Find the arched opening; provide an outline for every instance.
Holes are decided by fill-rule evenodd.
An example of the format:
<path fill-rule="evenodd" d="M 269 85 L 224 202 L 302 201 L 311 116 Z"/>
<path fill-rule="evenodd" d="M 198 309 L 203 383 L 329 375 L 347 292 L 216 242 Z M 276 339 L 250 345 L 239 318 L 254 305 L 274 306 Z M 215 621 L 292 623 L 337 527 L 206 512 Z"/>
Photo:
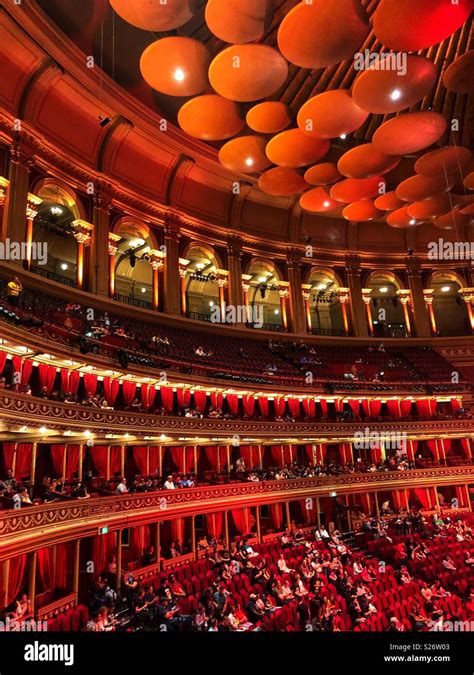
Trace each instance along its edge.
<path fill-rule="evenodd" d="M 261 326 L 264 330 L 272 330 L 279 331 L 284 329 L 285 318 L 282 315 L 282 308 L 284 306 L 280 294 L 285 295 L 285 290 L 282 285 L 279 273 L 275 265 L 270 261 L 258 258 L 251 261 L 247 269 L 248 281 L 250 286 L 248 295 L 252 324 Z"/>
<path fill-rule="evenodd" d="M 217 270 L 221 269 L 221 264 L 214 250 L 202 244 L 191 244 L 185 249 L 184 256 L 190 262 L 186 269 L 186 300 L 187 316 L 194 319 L 209 321 L 214 306 L 219 304 L 219 287 L 217 279 Z"/>
<path fill-rule="evenodd" d="M 112 232 L 120 237 L 116 244 L 118 249 L 115 255 L 115 299 L 137 306 L 148 308 L 153 308 L 153 271 L 150 264 L 149 253 L 157 248 L 155 238 L 146 224 L 140 221 L 125 217 L 116 222 Z"/>
<path fill-rule="evenodd" d="M 312 268 L 307 276 L 306 283 L 311 288 L 308 288 L 309 294 L 308 304 L 309 308 L 311 325 L 311 333 L 319 335 L 344 335 L 344 326 L 343 315 L 340 300 L 339 302 L 338 292 L 341 286 L 339 280 L 332 270 L 321 268 Z"/>
<path fill-rule="evenodd" d="M 454 272 L 448 271 L 438 271 L 433 274 L 429 282 L 428 288 L 433 289 L 432 300 L 433 314 L 436 327 L 436 334 L 440 336 L 446 336 L 467 335 L 471 334 L 468 312 L 466 304 L 459 293 L 460 289 L 464 286 L 463 279 Z"/>
<path fill-rule="evenodd" d="M 77 242 L 74 236 L 75 230 L 72 224 L 75 220 L 81 219 L 82 214 L 74 194 L 69 189 L 57 182 L 50 180 L 45 180 L 37 188 L 35 194 L 43 201 L 36 207 L 37 213 L 33 221 L 32 242 L 36 246 L 41 245 L 47 253 L 44 257 L 44 263 L 33 255 L 31 262 L 30 270 L 59 282 L 74 286 L 76 282 L 77 260 Z"/>
<path fill-rule="evenodd" d="M 374 271 L 369 276 L 364 286 L 371 290 L 370 297 L 371 298 L 370 307 L 374 337 L 406 337 L 408 334 L 403 306 L 397 293 L 402 287 L 400 280 L 393 273 L 386 271 Z"/>

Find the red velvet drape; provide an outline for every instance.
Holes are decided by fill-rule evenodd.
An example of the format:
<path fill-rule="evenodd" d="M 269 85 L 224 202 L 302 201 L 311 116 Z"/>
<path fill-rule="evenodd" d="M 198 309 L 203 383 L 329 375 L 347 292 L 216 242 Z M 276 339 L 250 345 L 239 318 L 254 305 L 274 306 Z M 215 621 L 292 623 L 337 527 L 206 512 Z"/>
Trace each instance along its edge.
<path fill-rule="evenodd" d="M 259 446 L 240 446 L 240 456 L 244 459 L 245 465 L 247 470 L 250 470 L 260 465 L 259 450 Z"/>
<path fill-rule="evenodd" d="M 302 403 L 305 415 L 312 418 L 315 417 L 316 406 L 315 403 L 314 399 L 303 399 Z"/>
<path fill-rule="evenodd" d="M 61 380 L 62 388 L 64 393 L 69 393 L 76 394 L 78 390 L 80 379 L 80 374 L 78 370 L 70 371 L 64 367 L 61 371 Z M 104 382 L 105 386 L 105 379 L 110 379 L 105 377 Z M 110 400 L 106 397 L 108 401 Z M 118 388 L 118 381 L 117 386 Z"/>
<path fill-rule="evenodd" d="M 67 589 L 68 572 L 71 568 L 72 562 L 72 552 L 71 543 L 64 543 L 56 545 L 56 559 L 55 588 L 63 589 Z"/>
<path fill-rule="evenodd" d="M 380 414 L 382 404 L 380 399 L 362 399 L 362 406 L 364 413 L 366 417 L 378 417 Z"/>
<path fill-rule="evenodd" d="M 75 445 L 68 445 L 66 451 L 67 455 L 66 460 L 66 476 L 67 480 L 71 480 L 78 471 L 79 467 L 79 461 L 80 451 L 82 454 L 83 459 L 85 454 L 85 449 L 83 446 Z"/>
<path fill-rule="evenodd" d="M 184 543 L 185 521 L 184 517 L 175 518 L 175 519 L 171 521 L 171 535 L 172 541 L 178 542 L 182 547 Z"/>
<path fill-rule="evenodd" d="M 300 417 L 301 411 L 300 403 L 299 399 L 292 398 L 288 398 L 288 405 L 292 416 L 296 418 Z"/>
<path fill-rule="evenodd" d="M 418 441 L 416 440 L 408 440 L 406 443 L 406 450 L 407 456 L 409 460 L 414 461 L 418 447 Z"/>
<path fill-rule="evenodd" d="M 181 408 L 186 408 L 190 407 L 191 394 L 191 390 L 189 389 L 178 389 L 177 392 L 177 398 L 178 406 Z"/>
<path fill-rule="evenodd" d="M 150 529 L 148 525 L 142 525 L 131 528 L 131 538 L 130 543 L 132 552 L 135 560 L 139 560 L 143 555 L 146 550 L 150 547 Z"/>
<path fill-rule="evenodd" d="M 274 398 L 274 403 L 276 415 L 281 416 L 284 414 L 286 407 L 286 402 L 284 398 Z"/>
<path fill-rule="evenodd" d="M 249 416 L 253 416 L 255 407 L 255 400 L 254 396 L 248 396 L 246 395 L 242 397 L 242 401 L 245 414 Z"/>
<path fill-rule="evenodd" d="M 222 408 L 223 402 L 223 396 L 222 394 L 214 392 L 210 394 L 211 405 L 214 407 Z"/>
<path fill-rule="evenodd" d="M 213 469 L 219 473 L 226 470 L 227 466 L 227 446 L 209 446 L 205 448 L 206 456 Z"/>
<path fill-rule="evenodd" d="M 336 412 L 340 413 L 343 412 L 344 404 L 342 399 L 335 399 L 334 404 Z"/>
<path fill-rule="evenodd" d="M 230 411 L 233 415 L 237 415 L 238 411 L 238 398 L 237 394 L 226 394 L 226 400 L 229 407 Z"/>
<path fill-rule="evenodd" d="M 66 454 L 66 444 L 53 444 L 50 449 L 53 466 L 56 478 L 63 475 L 65 454 Z"/>
<path fill-rule="evenodd" d="M 87 373 L 83 375 L 84 382 L 84 386 L 87 393 L 91 393 L 94 397 L 95 393 L 96 395 L 98 378 L 95 374 L 91 373 Z"/>
<path fill-rule="evenodd" d="M 361 404 L 360 400 L 356 399 L 349 399 L 349 405 L 355 417 L 358 418 L 360 415 L 360 404 Z"/>
<path fill-rule="evenodd" d="M 7 357 L 7 352 L 3 351 L 0 351 L 0 375 L 2 374 L 4 369 Z"/>
<path fill-rule="evenodd" d="M 40 364 L 38 369 L 40 385 L 41 388 L 46 387 L 46 391 L 49 396 L 53 389 L 54 382 L 56 374 L 56 367 L 52 365 L 44 364 Z"/>
<path fill-rule="evenodd" d="M 195 457 L 194 448 L 193 446 L 188 446 L 186 447 L 171 447 L 171 453 L 172 459 L 175 464 L 178 468 L 178 472 L 185 474 L 191 472 L 195 473 L 196 469 L 194 457 Z"/>
<path fill-rule="evenodd" d="M 328 413 L 328 404 L 326 399 L 320 399 L 320 401 L 319 401 L 322 411 L 322 413 L 323 417 L 327 417 Z"/>
<path fill-rule="evenodd" d="M 18 443 L 17 446 L 16 460 L 15 477 L 21 479 L 31 476 L 32 460 L 33 444 L 29 443 Z"/>
<path fill-rule="evenodd" d="M 431 488 L 415 488 L 414 491 L 415 495 L 421 504 L 423 508 L 427 509 L 433 507 L 433 497 Z"/>
<path fill-rule="evenodd" d="M 461 443 L 463 451 L 465 457 L 470 458 L 472 457 L 471 446 L 471 439 L 467 438 L 463 438 L 465 439 L 461 439 Z"/>
<path fill-rule="evenodd" d="M 224 516 L 223 512 L 219 512 L 215 513 L 206 514 L 206 521 L 207 533 L 212 536 L 218 539 L 222 536 L 224 529 Z"/>
<path fill-rule="evenodd" d="M 269 410 L 269 402 L 267 397 L 266 397 L 260 396 L 262 397 L 258 397 L 258 404 L 262 417 L 267 418 L 268 418 Z"/>
<path fill-rule="evenodd" d="M 451 439 L 443 439 L 431 439 L 427 441 L 428 447 L 435 460 L 441 460 L 445 459 L 447 454 L 451 451 Z"/>
<path fill-rule="evenodd" d="M 135 382 L 128 381 L 124 381 L 122 385 L 122 390 L 124 401 L 126 406 L 130 406 L 135 399 L 136 389 L 137 386 Z"/>
<path fill-rule="evenodd" d="M 98 471 L 98 477 L 105 477 L 107 473 L 107 462 L 108 446 L 94 446 L 91 453 L 92 457 L 92 461 L 96 470 Z"/>
<path fill-rule="evenodd" d="M 433 417 L 436 411 L 437 403 L 436 399 L 431 399 L 426 398 L 426 399 L 416 399 L 416 405 L 419 415 L 426 417 Z"/>
<path fill-rule="evenodd" d="M 11 442 L 3 442 L 3 456 L 4 466 L 6 470 L 13 468 L 13 461 L 14 457 L 15 443 Z"/>
<path fill-rule="evenodd" d="M 313 524 L 317 522 L 316 503 L 317 505 L 316 499 L 305 499 L 300 501 L 300 505 L 303 521 L 308 524 Z"/>
<path fill-rule="evenodd" d="M 409 415 L 411 411 L 412 401 L 408 399 L 387 399 L 387 407 L 390 415 L 396 417 L 405 417 Z"/>
<path fill-rule="evenodd" d="M 456 413 L 462 406 L 462 399 L 454 398 L 455 397 L 451 398 L 451 405 L 453 413 Z"/>
<path fill-rule="evenodd" d="M 163 407 L 168 411 L 171 412 L 173 409 L 174 400 L 173 395 L 173 389 L 169 387 L 162 386 L 160 389 L 160 393 Z"/>
<path fill-rule="evenodd" d="M 194 392 L 194 404 L 197 411 L 202 414 L 205 411 L 207 403 L 207 392 L 199 390 Z"/>
<path fill-rule="evenodd" d="M 351 443 L 339 443 L 338 449 L 339 449 L 340 458 L 341 464 L 353 463 L 353 451 Z"/>
<path fill-rule="evenodd" d="M 116 545 L 116 532 L 110 532 L 104 535 L 96 535 L 93 540 L 93 553 L 94 573 L 93 571 L 94 578 L 97 578 L 104 570 L 110 557 L 114 554 Z"/>
<path fill-rule="evenodd" d="M 14 382 L 20 384 L 28 384 L 30 379 L 33 368 L 33 359 L 23 359 L 18 356 L 14 356 L 12 360 L 14 373 L 20 373 L 19 381 Z"/>
<path fill-rule="evenodd" d="M 382 450 L 381 446 L 377 444 L 377 445 L 372 443 L 370 448 L 371 460 L 374 464 L 379 464 L 382 460 Z"/>
<path fill-rule="evenodd" d="M 155 400 L 156 394 L 156 389 L 153 385 L 143 384 L 141 386 L 141 398 L 143 406 L 147 411 L 153 406 Z"/>
<path fill-rule="evenodd" d="M 121 473 L 121 446 L 113 446 L 110 450 L 110 475 L 112 476 Z"/>
<path fill-rule="evenodd" d="M 283 466 L 285 462 L 283 446 L 279 445 L 277 446 L 271 446 L 271 452 L 273 460 L 277 466 Z"/>
<path fill-rule="evenodd" d="M 283 520 L 283 505 L 280 503 L 276 503 L 274 504 L 270 504 L 269 509 L 270 518 L 273 526 L 275 530 L 279 531 L 281 528 Z"/>
<path fill-rule="evenodd" d="M 10 559 L 10 565 L 8 587 L 6 590 L 6 606 L 8 606 L 11 602 L 17 598 L 22 588 L 26 565 L 27 556 L 25 554 Z"/>
<path fill-rule="evenodd" d="M 235 525 L 237 529 L 241 535 L 246 535 L 250 534 L 251 530 L 251 513 L 250 508 L 246 507 L 239 509 L 232 509 L 231 512 Z"/>
<path fill-rule="evenodd" d="M 116 379 L 111 380 L 111 379 L 107 377 L 103 379 L 104 390 L 104 394 L 105 398 L 109 405 L 114 406 L 120 387 L 120 382 Z"/>
<path fill-rule="evenodd" d="M 134 461 L 137 467 L 140 474 L 146 475 L 148 472 L 148 448 L 145 446 L 133 446 L 133 455 Z"/>
<path fill-rule="evenodd" d="M 151 446 L 149 450 L 150 454 L 150 475 L 160 474 L 160 469 L 162 462 L 164 450 L 162 446 Z"/>
<path fill-rule="evenodd" d="M 318 444 L 305 445 L 307 455 L 309 460 L 311 464 L 324 464 L 327 453 L 327 444 L 318 443 Z"/>
<path fill-rule="evenodd" d="M 393 507 L 397 510 L 408 507 L 406 495 L 404 490 L 392 490 L 392 499 Z"/>
<path fill-rule="evenodd" d="M 53 551 L 52 546 L 37 550 L 37 558 L 39 574 L 43 588 L 46 592 L 55 588 L 54 569 L 54 564 Z"/>
<path fill-rule="evenodd" d="M 374 508 L 373 496 L 369 493 L 365 493 L 358 495 L 361 501 L 362 509 L 365 515 L 372 515 Z"/>

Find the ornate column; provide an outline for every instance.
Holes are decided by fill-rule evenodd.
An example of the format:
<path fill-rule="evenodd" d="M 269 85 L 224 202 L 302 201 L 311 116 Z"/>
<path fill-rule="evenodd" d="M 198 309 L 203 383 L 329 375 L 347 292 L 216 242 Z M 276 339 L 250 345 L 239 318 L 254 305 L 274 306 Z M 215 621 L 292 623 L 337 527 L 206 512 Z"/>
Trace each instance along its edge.
<path fill-rule="evenodd" d="M 181 314 L 185 317 L 187 312 L 186 293 L 186 279 L 187 267 L 190 263 L 190 261 L 185 259 L 179 258 L 178 261 L 178 269 L 180 281 L 180 287 L 179 285 L 180 293 L 180 302 Z"/>
<path fill-rule="evenodd" d="M 156 250 L 152 250 L 149 254 L 150 262 L 153 272 L 152 293 L 153 301 L 153 309 L 158 311 L 160 304 L 160 292 L 159 275 L 160 271 L 164 266 L 164 261 L 165 255 L 163 252 Z"/>
<path fill-rule="evenodd" d="M 120 528 L 117 532 L 117 545 L 116 562 L 117 566 L 116 575 L 116 589 L 118 592 L 121 586 L 122 576 L 121 572 L 122 564 L 122 531 Z"/>
<path fill-rule="evenodd" d="M 288 328 L 287 299 L 289 296 L 288 282 L 278 282 L 278 294 L 280 298 L 280 306 L 282 326 L 286 332 Z"/>
<path fill-rule="evenodd" d="M 121 238 L 119 235 L 109 232 L 108 239 L 108 246 L 109 268 L 109 297 L 113 298 L 115 295 L 115 256 L 118 250 L 118 242 Z"/>
<path fill-rule="evenodd" d="M 29 191 L 30 171 L 34 163 L 34 150 L 27 144 L 23 138 L 19 137 L 10 145 L 10 158 L 8 178 L 9 183 L 6 195 L 3 213 L 2 228 L 2 242 L 8 238 L 13 242 L 25 242 L 25 216 Z M 15 263 L 21 264 L 20 260 Z"/>
<path fill-rule="evenodd" d="M 302 295 L 304 304 L 304 308 L 306 321 L 306 328 L 308 333 L 312 334 L 312 324 L 310 303 L 311 291 L 311 284 L 302 284 Z"/>
<path fill-rule="evenodd" d="M 289 280 L 291 327 L 295 333 L 306 334 L 307 328 L 304 303 L 302 293 L 301 268 L 299 253 L 289 254 L 287 261 L 288 277 Z"/>
<path fill-rule="evenodd" d="M 38 212 L 37 207 L 43 200 L 35 195 L 28 193 L 27 199 L 26 216 L 26 234 L 25 238 L 26 246 L 26 264 L 28 271 L 31 266 L 31 259 L 33 236 L 33 222 Z"/>
<path fill-rule="evenodd" d="M 34 551 L 29 554 L 29 586 L 28 595 L 30 602 L 31 608 L 31 612 L 33 615 L 35 611 L 36 581 L 37 553 L 37 551 Z"/>
<path fill-rule="evenodd" d="M 233 238 L 228 240 L 227 251 L 227 263 L 229 278 L 228 295 L 229 299 L 229 303 L 235 307 L 241 306 L 244 304 L 244 300 L 242 286 L 242 271 L 241 266 L 242 244 L 238 239 Z"/>
<path fill-rule="evenodd" d="M 241 282 L 243 297 L 243 302 L 246 308 L 246 312 L 247 322 L 250 323 L 252 322 L 251 310 L 249 298 L 250 284 L 253 275 L 241 275 L 242 282 Z"/>
<path fill-rule="evenodd" d="M 401 289 L 396 291 L 396 294 L 403 307 L 404 317 L 406 328 L 408 338 L 412 335 L 412 330 L 409 310 L 408 306 L 411 300 L 411 291 L 408 289 Z"/>
<path fill-rule="evenodd" d="M 217 269 L 216 272 L 216 278 L 219 290 L 219 298 L 220 318 L 223 324 L 226 320 L 226 296 L 225 290 L 228 286 L 228 277 L 229 273 L 227 270 Z"/>
<path fill-rule="evenodd" d="M 474 300 L 474 288 L 463 288 L 458 291 L 463 300 L 465 301 L 468 313 L 471 330 L 474 333 L 474 314 L 472 304 Z"/>
<path fill-rule="evenodd" d="M 337 292 L 338 297 L 341 305 L 343 320 L 344 331 L 345 335 L 349 335 L 350 330 L 349 328 L 348 307 L 350 303 L 350 292 L 349 288 L 339 288 Z"/>
<path fill-rule="evenodd" d="M 10 182 L 4 177 L 0 175 L 0 224 L 3 220 L 4 207 L 8 190 Z"/>
<path fill-rule="evenodd" d="M 418 337 L 431 337 L 430 321 L 423 291 L 423 286 L 421 274 L 421 270 L 414 260 L 413 265 L 407 266 L 407 272 L 409 288 L 411 292 L 411 303 L 412 307 L 415 332 Z"/>
<path fill-rule="evenodd" d="M 364 302 L 366 310 L 367 321 L 369 333 L 370 336 L 373 336 L 374 331 L 370 304 L 371 302 L 371 298 L 370 296 L 372 289 L 368 288 L 361 289 L 363 302 Z"/>
<path fill-rule="evenodd" d="M 360 337 L 368 337 L 368 328 L 366 318 L 366 309 L 362 294 L 361 269 L 358 263 L 354 262 L 347 265 L 346 270 L 350 295 L 347 301 L 351 308 L 352 322 L 355 336 Z"/>
<path fill-rule="evenodd" d="M 178 315 L 181 313 L 182 309 L 181 290 L 182 292 L 182 278 L 180 273 L 179 256 L 179 242 L 180 236 L 179 222 L 176 218 L 169 216 L 165 222 L 165 239 L 166 261 L 164 271 L 164 311 L 169 314 Z"/>
<path fill-rule="evenodd" d="M 75 220 L 71 223 L 75 231 L 74 237 L 77 242 L 76 273 L 76 285 L 78 289 L 82 289 L 84 286 L 84 263 L 85 247 L 91 246 L 92 240 L 91 233 L 93 229 L 93 226 L 85 221 L 81 220 Z"/>
<path fill-rule="evenodd" d="M 110 264 L 109 253 L 110 215 L 112 207 L 113 193 L 113 189 L 109 184 L 100 185 L 97 193 L 93 197 L 93 213 L 92 220 L 93 228 L 91 245 L 89 251 L 89 290 L 100 295 L 107 296 L 110 290 Z"/>
<path fill-rule="evenodd" d="M 76 595 L 76 600 L 77 597 L 79 586 L 80 557 L 80 544 L 81 540 L 77 538 L 74 542 L 74 551 L 73 574 L 73 591 Z"/>
<path fill-rule="evenodd" d="M 433 306 L 433 299 L 434 289 L 424 289 L 423 292 L 424 300 L 428 311 L 429 319 L 431 327 L 431 333 L 436 336 L 437 330 L 436 320 L 435 318 Z"/>

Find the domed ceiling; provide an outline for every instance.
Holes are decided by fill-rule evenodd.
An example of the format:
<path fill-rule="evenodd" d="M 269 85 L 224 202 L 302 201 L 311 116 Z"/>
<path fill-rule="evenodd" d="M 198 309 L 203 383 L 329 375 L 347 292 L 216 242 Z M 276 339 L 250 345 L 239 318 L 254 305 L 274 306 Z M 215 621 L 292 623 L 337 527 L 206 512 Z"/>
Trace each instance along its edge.
<path fill-rule="evenodd" d="M 86 55 L 91 54 L 106 73 L 130 93 L 191 137 L 215 148 L 215 161 L 239 176 L 243 174 L 269 198 L 295 197 L 304 211 L 354 222 L 381 221 L 394 228 L 415 228 L 426 222 L 444 229 L 455 229 L 457 212 L 466 209 L 472 200 L 474 162 L 472 157 L 474 88 L 471 14 L 474 0 L 307 0 L 166 0 L 53 0 L 38 0 L 38 4 Z"/>

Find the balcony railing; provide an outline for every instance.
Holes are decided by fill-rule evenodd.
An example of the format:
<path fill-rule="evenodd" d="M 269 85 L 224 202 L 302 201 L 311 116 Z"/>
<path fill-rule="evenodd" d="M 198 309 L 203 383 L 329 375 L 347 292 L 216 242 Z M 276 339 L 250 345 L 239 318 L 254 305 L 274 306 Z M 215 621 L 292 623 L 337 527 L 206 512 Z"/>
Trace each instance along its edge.
<path fill-rule="evenodd" d="M 58 274 L 38 266 L 31 266 L 30 269 L 31 272 L 38 275 L 61 284 L 69 286 L 75 288 L 76 284 L 75 280 Z"/>
<path fill-rule="evenodd" d="M 146 309 L 152 309 L 152 303 L 150 302 L 133 297 L 120 294 L 116 294 L 114 297 L 115 300 L 129 305 L 138 307 Z"/>

